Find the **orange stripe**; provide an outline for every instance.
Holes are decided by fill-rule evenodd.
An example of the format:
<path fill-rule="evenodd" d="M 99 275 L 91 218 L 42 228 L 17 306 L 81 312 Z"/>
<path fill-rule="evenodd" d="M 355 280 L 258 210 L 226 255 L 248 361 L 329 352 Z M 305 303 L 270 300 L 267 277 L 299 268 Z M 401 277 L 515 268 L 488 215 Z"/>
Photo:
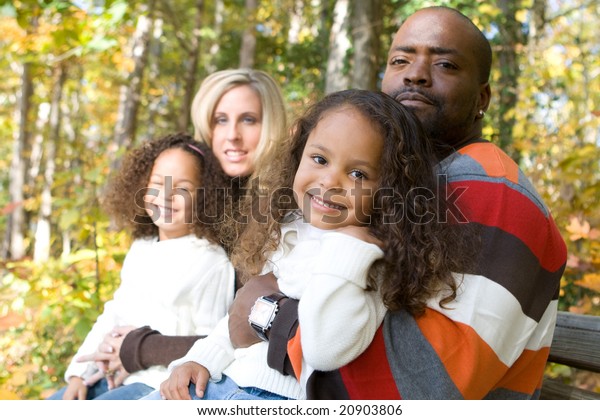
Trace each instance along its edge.
<path fill-rule="evenodd" d="M 518 184 L 519 169 L 516 163 L 500 149 L 488 143 L 474 143 L 463 148 L 458 152 L 464 155 L 468 155 L 480 164 L 489 176 L 498 178 L 503 177 L 514 183 Z"/>
<path fill-rule="evenodd" d="M 495 388 L 496 383 L 504 376 L 508 369 L 506 365 L 502 363 L 488 344 L 484 342 L 472 328 L 465 324 L 454 322 L 440 313 L 427 308 L 425 314 L 416 320 L 421 331 L 433 348 L 444 365 L 449 376 L 465 399 L 481 399 L 491 390 Z"/>
<path fill-rule="evenodd" d="M 300 326 L 298 326 L 295 336 L 288 340 L 287 347 L 287 352 L 293 369 L 295 373 L 295 377 L 299 380 L 301 376 L 302 368 L 302 361 L 303 355 L 302 351 L 301 342 Z"/>
<path fill-rule="evenodd" d="M 533 394 L 536 389 L 540 388 L 543 375 L 550 349 L 549 346 L 536 351 L 532 350 L 525 350 L 521 356 L 517 360 L 502 380 L 498 383 L 497 388 L 503 388 L 518 392 L 529 394 Z"/>

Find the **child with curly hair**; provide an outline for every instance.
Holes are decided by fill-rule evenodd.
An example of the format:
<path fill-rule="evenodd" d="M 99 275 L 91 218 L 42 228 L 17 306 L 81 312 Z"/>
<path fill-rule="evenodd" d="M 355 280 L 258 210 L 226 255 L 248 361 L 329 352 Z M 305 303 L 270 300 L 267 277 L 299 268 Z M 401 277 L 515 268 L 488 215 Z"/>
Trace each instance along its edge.
<path fill-rule="evenodd" d="M 265 297 L 252 311 L 249 321 L 264 340 L 279 300 L 289 297 L 299 299 L 300 341 L 295 345 L 303 354 L 291 363 L 299 363 L 304 369 L 299 379 L 281 374 L 267 365 L 268 345 L 264 341 L 243 349 L 234 349 L 229 337 L 228 318 L 223 319 L 208 337 L 197 341 L 188 354 L 170 365 L 171 375 L 159 388 L 163 399 L 299 399 L 305 397 L 301 384 L 311 369 L 332 370 L 346 364 L 361 354 L 370 343 L 387 310 L 403 306 L 420 311 L 424 293 L 433 296 L 439 289 L 446 292 L 444 300 L 453 298 L 457 288 L 452 273 L 466 258 L 451 249 L 461 244 L 456 230 L 442 220 L 446 209 L 439 197 L 435 171 L 437 160 L 432 147 L 415 117 L 391 97 L 379 92 L 348 90 L 331 94 L 315 105 L 296 123 L 290 140 L 277 149 L 266 164 L 258 169 L 257 181 L 245 204 L 246 226 L 239 226 L 240 233 L 233 251 L 232 260 L 243 279 L 273 271 L 282 294 Z M 427 279 L 428 287 L 424 290 L 411 288 L 411 284 Z M 148 399 L 160 397 L 157 390 Z"/>
<path fill-rule="evenodd" d="M 185 134 L 175 134 L 144 143 L 127 155 L 119 171 L 110 181 L 103 203 L 109 215 L 113 217 L 118 226 L 129 229 L 133 241 L 124 261 L 121 273 L 121 284 L 107 304 L 66 370 L 65 379 L 69 384 L 50 399 L 138 399 L 155 389 L 168 375 L 165 366 L 156 366 L 130 374 L 123 368 L 107 370 L 107 364 L 94 364 L 90 355 L 97 350 L 105 335 L 110 333 L 116 324 L 139 327 L 147 325 L 165 334 L 176 335 L 207 335 L 226 313 L 234 295 L 234 269 L 219 240 L 218 230 L 224 216 L 229 178 L 224 174 L 209 147 Z M 125 385 L 112 388 L 118 375 L 118 382 Z M 111 353 L 120 349 L 107 349 L 102 350 Z"/>

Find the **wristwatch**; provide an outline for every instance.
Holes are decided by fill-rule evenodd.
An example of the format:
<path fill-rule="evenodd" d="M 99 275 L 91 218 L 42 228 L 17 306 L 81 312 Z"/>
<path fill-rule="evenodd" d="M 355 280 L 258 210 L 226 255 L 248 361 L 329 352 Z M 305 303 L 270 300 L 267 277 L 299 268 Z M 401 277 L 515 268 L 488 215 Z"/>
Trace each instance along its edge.
<path fill-rule="evenodd" d="M 256 332 L 259 338 L 264 341 L 269 341 L 265 333 L 269 330 L 279 308 L 279 303 L 282 299 L 288 297 L 282 293 L 274 293 L 274 294 L 259 297 L 252 308 L 248 320 L 250 325 Z"/>

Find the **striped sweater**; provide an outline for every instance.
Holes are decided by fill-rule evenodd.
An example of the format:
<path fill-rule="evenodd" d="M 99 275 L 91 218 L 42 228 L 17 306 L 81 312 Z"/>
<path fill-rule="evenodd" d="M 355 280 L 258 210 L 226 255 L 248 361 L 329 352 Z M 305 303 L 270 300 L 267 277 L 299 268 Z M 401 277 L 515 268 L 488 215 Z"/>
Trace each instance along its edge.
<path fill-rule="evenodd" d="M 493 144 L 482 140 L 465 146 L 440 163 L 440 173 L 448 177 L 448 202 L 457 206 L 457 215 L 478 226 L 481 232 L 481 250 L 473 273 L 457 276 L 459 287 L 456 300 L 441 309 L 436 298 L 429 301 L 424 315 L 415 318 L 403 311 L 388 313 L 371 344 L 361 356 L 336 371 L 313 372 L 307 383 L 307 397 L 313 399 L 525 399 L 538 398 L 555 324 L 560 280 L 566 263 L 566 246 L 546 206 L 514 161 Z M 295 305 L 290 302 L 283 306 L 272 328 L 269 352 L 269 364 L 274 368 L 300 378 L 301 348 L 298 344 L 301 327 L 297 321 Z"/>

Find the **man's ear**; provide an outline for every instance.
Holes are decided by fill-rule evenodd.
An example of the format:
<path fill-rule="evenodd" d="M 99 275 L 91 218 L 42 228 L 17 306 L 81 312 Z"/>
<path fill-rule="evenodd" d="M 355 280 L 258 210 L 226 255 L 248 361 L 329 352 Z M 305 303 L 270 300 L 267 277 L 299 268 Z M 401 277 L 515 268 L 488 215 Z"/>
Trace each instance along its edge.
<path fill-rule="evenodd" d="M 478 108 L 479 109 L 485 112 L 488 108 L 490 103 L 491 97 L 491 90 L 489 82 L 480 85 L 480 94 Z"/>

